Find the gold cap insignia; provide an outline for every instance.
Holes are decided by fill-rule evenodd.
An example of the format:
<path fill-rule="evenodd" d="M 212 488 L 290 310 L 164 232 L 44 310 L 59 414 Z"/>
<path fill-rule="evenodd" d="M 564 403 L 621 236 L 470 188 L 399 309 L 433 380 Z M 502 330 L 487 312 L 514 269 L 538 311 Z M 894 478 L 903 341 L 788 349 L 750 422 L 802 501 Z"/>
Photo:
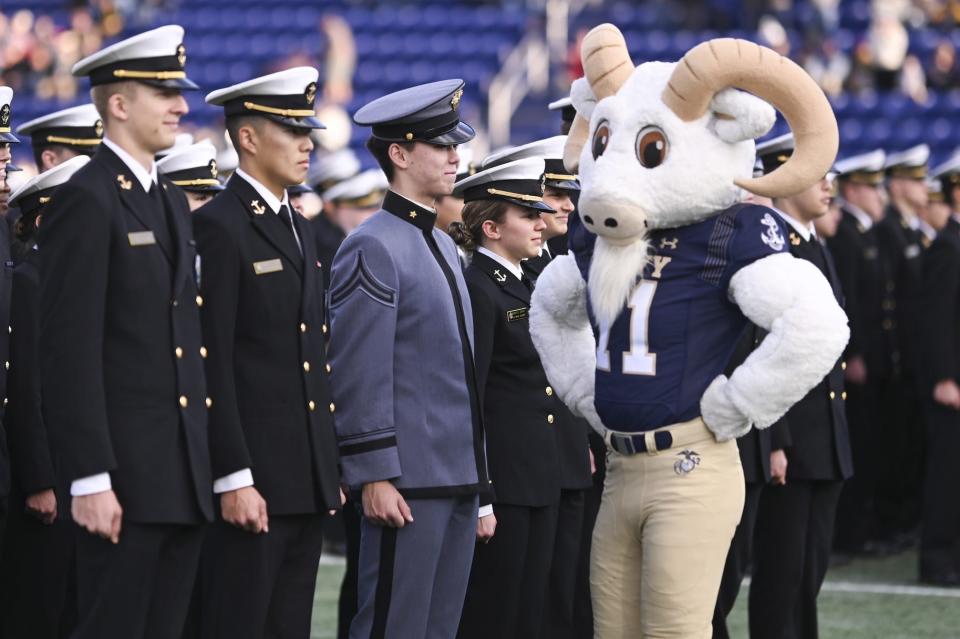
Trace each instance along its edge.
<path fill-rule="evenodd" d="M 209 169 L 212 177 L 216 179 L 218 172 L 216 161 L 215 159 L 211 159 L 209 163 Z"/>
<path fill-rule="evenodd" d="M 541 195 L 545 190 L 546 175 L 542 174 L 541 177 L 540 185 L 540 189 Z"/>
<path fill-rule="evenodd" d="M 457 110 L 463 93 L 463 89 L 458 89 L 453 95 L 451 99 L 450 104 L 453 110 Z"/>
<path fill-rule="evenodd" d="M 258 200 L 252 200 L 251 205 L 253 212 L 257 215 L 263 215 L 266 210 L 262 203 Z"/>
<path fill-rule="evenodd" d="M 308 84 L 305 90 L 305 97 L 308 104 L 312 106 L 315 100 L 317 92 L 317 86 L 315 82 L 310 82 L 312 83 Z"/>
<path fill-rule="evenodd" d="M 96 137 L 101 138 L 103 137 L 104 129 L 103 123 L 101 119 L 98 119 L 94 124 L 94 130 Z"/>
<path fill-rule="evenodd" d="M 119 185 L 122 190 L 131 190 L 133 186 L 132 181 L 128 180 L 124 174 L 118 174 L 116 179 Z"/>
<path fill-rule="evenodd" d="M 11 109 L 9 104 L 4 104 L 0 110 L 0 127 L 5 127 L 9 126 L 11 113 Z"/>
<path fill-rule="evenodd" d="M 185 65 L 186 59 L 186 51 L 185 46 L 181 43 L 177 48 L 177 59 L 180 66 L 182 69 Z"/>

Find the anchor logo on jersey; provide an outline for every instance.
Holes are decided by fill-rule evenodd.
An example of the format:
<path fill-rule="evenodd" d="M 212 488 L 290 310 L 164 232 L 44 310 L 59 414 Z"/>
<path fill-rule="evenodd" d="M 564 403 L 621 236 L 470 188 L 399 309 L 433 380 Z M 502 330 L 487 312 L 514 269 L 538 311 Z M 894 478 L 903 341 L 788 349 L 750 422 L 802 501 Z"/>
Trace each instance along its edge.
<path fill-rule="evenodd" d="M 780 251 L 784 248 L 785 242 L 780 230 L 779 225 L 770 213 L 766 213 L 760 221 L 767 228 L 761 235 L 761 241 L 775 251 Z"/>

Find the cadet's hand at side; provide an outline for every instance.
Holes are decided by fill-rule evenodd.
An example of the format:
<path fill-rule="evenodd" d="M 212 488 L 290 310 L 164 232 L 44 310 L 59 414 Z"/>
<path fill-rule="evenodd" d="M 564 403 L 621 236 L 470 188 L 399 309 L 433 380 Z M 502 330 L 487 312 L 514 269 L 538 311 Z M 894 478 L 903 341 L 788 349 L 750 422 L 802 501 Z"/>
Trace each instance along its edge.
<path fill-rule="evenodd" d="M 31 495 L 25 500 L 25 505 L 28 512 L 45 524 L 52 524 L 56 518 L 57 512 L 57 501 L 55 493 L 53 489 L 47 489 Z"/>
<path fill-rule="evenodd" d="M 226 492 L 221 495 L 221 510 L 223 519 L 233 525 L 253 533 L 269 532 L 266 502 L 253 485 L 235 490 Z"/>
<path fill-rule="evenodd" d="M 956 410 L 960 410 L 960 388 L 954 380 L 950 379 L 945 379 L 936 384 L 933 391 L 933 397 L 936 402 Z"/>
<path fill-rule="evenodd" d="M 363 514 L 374 524 L 400 528 L 413 521 L 411 510 L 402 496 L 391 481 L 376 481 L 364 485 L 362 491 Z"/>
<path fill-rule="evenodd" d="M 118 544 L 122 520 L 122 509 L 113 490 L 81 496 L 72 497 L 71 510 L 74 521 L 80 526 L 89 532 L 108 539 L 114 544 Z"/>
<path fill-rule="evenodd" d="M 864 359 L 860 356 L 853 356 L 846 362 L 845 379 L 852 384 L 862 385 L 866 383 L 868 378 L 868 373 Z"/>
<path fill-rule="evenodd" d="M 783 449 L 778 449 L 770 452 L 770 465 L 771 483 L 774 485 L 785 485 L 786 481 L 787 467 L 788 463 L 785 453 Z"/>
<path fill-rule="evenodd" d="M 486 516 L 478 518 L 477 529 L 477 536 L 478 540 L 484 543 L 488 543 L 490 539 L 494 536 L 497 523 L 495 514 L 491 514 Z"/>

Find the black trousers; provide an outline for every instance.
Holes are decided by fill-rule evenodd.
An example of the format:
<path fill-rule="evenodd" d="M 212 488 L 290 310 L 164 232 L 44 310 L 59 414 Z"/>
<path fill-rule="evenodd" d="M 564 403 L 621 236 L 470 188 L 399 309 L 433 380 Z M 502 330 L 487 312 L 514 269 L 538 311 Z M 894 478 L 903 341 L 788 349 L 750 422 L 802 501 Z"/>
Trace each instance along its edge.
<path fill-rule="evenodd" d="M 593 486 L 585 492 L 584 516 L 583 520 L 578 574 L 576 582 L 573 629 L 572 638 L 577 639 L 594 639 L 592 603 L 589 580 L 590 559 L 593 532 L 600 506 L 606 471 L 607 449 L 603 440 L 592 428 L 588 435 L 589 444 L 594 456 L 596 470 L 593 476 Z"/>
<path fill-rule="evenodd" d="M 553 551 L 558 506 L 531 507 L 494 504 L 497 526 L 495 535 L 487 544 L 477 542 L 458 634 L 459 639 L 530 639 L 539 635 Z"/>
<path fill-rule="evenodd" d="M 837 504 L 843 481 L 817 481 L 790 479 L 788 467 L 787 484 L 783 486 L 766 485 L 761 494 L 755 532 L 752 581 L 749 596 L 749 626 L 751 639 L 814 639 L 818 636 L 816 599 L 828 569 Z"/>
<path fill-rule="evenodd" d="M 880 530 L 877 509 L 877 494 L 886 461 L 887 444 L 884 437 L 878 436 L 881 407 L 879 403 L 882 396 L 896 391 L 887 388 L 887 382 L 883 380 L 874 380 L 865 385 L 847 384 L 848 398 L 846 404 L 851 449 L 855 474 L 844 483 L 840 498 L 836 522 L 836 548 L 842 552 L 859 552 L 868 541 L 878 539 L 885 535 Z M 887 404 L 894 404 L 888 399 Z"/>
<path fill-rule="evenodd" d="M 730 639 L 725 620 L 734 607 L 740 590 L 742 581 L 750 566 L 753 549 L 753 542 L 756 519 L 761 493 L 764 487 L 763 483 L 747 482 L 745 486 L 745 498 L 743 512 L 730 546 L 724 568 L 713 619 L 713 639 Z"/>
<path fill-rule="evenodd" d="M 960 485 L 960 466 L 956 459 L 956 451 L 960 449 L 960 413 L 928 400 L 924 405 L 927 431 L 927 461 L 923 495 L 923 514 L 920 553 L 920 570 L 923 575 L 933 575 L 960 571 L 960 503 L 957 498 L 957 490 Z"/>
<path fill-rule="evenodd" d="M 540 633 L 541 639 L 572 639 L 576 637 L 573 622 L 578 576 L 585 567 L 581 565 L 581 545 L 583 541 L 583 531 L 585 496 L 585 490 L 562 490 L 560 499 L 547 594 Z"/>
<path fill-rule="evenodd" d="M 180 639 L 198 567 L 204 526 L 141 524 L 124 521 L 118 545 L 76 527 L 78 626 L 71 635 L 71 639 Z"/>
<path fill-rule="evenodd" d="M 10 514 L 0 553 L 0 636 L 4 639 L 60 639 L 67 636 L 76 623 L 75 553 L 75 524 L 67 517 L 62 516 L 52 524 L 45 524 L 26 512 L 23 497 L 15 496 L 12 501 L 17 505 Z"/>
<path fill-rule="evenodd" d="M 202 623 L 204 639 L 302 639 L 309 636 L 318 563 L 321 555 L 323 514 L 270 516 L 268 533 L 253 534 L 221 521 L 214 522 L 205 545 L 202 563 Z"/>
<path fill-rule="evenodd" d="M 925 401 L 920 399 L 919 384 L 914 376 L 905 374 L 900 380 L 890 398 L 893 404 L 889 410 L 884 407 L 881 422 L 883 431 L 878 439 L 886 445 L 883 466 L 877 489 L 877 509 L 879 529 L 883 536 L 888 537 L 914 529 L 920 520 L 921 500 L 923 481 L 925 427 L 923 405 Z"/>
<path fill-rule="evenodd" d="M 350 625 L 358 610 L 358 576 L 361 533 L 362 505 L 350 497 L 342 508 L 342 522 L 344 530 L 346 553 L 346 567 L 341 586 L 338 607 L 337 639 L 348 639 Z"/>

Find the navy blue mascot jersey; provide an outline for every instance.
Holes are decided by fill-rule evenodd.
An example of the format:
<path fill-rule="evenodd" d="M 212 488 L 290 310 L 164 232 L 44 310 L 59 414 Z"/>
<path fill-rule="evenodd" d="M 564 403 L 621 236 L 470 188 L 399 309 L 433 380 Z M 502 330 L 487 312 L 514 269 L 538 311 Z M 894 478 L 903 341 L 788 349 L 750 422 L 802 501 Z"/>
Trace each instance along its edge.
<path fill-rule="evenodd" d="M 650 233 L 651 260 L 632 292 L 628 303 L 611 326 L 594 326 L 597 339 L 597 365 L 595 387 L 595 406 L 606 428 L 622 432 L 640 432 L 695 418 L 700 415 L 700 398 L 713 379 L 722 373 L 748 322 L 736 305 L 729 300 L 727 290 L 732 276 L 741 268 L 757 260 L 786 250 L 783 219 L 769 208 L 740 203 L 704 221 L 680 228 L 658 230 Z M 571 236 L 571 246 L 585 280 L 596 237 L 583 229 Z"/>

